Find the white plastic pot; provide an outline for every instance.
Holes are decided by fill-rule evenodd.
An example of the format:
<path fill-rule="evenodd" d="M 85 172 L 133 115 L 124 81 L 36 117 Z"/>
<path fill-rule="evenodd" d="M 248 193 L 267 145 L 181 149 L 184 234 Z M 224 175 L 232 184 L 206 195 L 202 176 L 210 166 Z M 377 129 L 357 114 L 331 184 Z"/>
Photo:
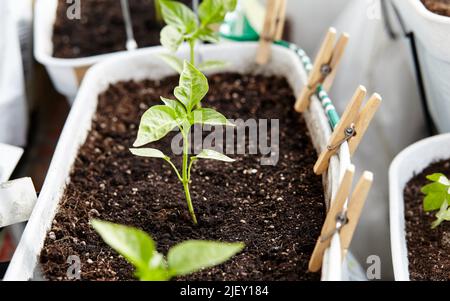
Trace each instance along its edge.
<path fill-rule="evenodd" d="M 432 137 L 418 142 L 410 146 L 404 150 L 395 158 L 390 167 L 389 175 L 390 195 L 390 224 L 391 248 L 395 279 L 399 281 L 409 281 L 409 275 L 408 256 L 405 227 L 404 208 L 404 189 L 406 184 L 415 175 L 421 172 L 433 162 L 450 158 L 450 134 L 445 134 Z"/>
<path fill-rule="evenodd" d="M 406 24 L 408 30 L 414 32 L 416 38 L 419 58 L 430 112 L 440 133 L 450 132 L 450 50 L 450 17 L 442 16 L 429 11 L 420 0 L 391 0 L 398 8 L 402 18 Z"/>
<path fill-rule="evenodd" d="M 57 210 L 59 201 L 63 193 L 65 185 L 69 180 L 70 171 L 80 146 L 84 143 L 91 125 L 92 118 L 96 110 L 99 94 L 108 88 L 109 84 L 125 80 L 160 79 L 175 74 L 173 70 L 157 57 L 158 53 L 165 51 L 160 46 L 149 49 L 141 49 L 131 53 L 122 53 L 92 67 L 87 73 L 66 123 L 59 141 L 38 201 L 5 276 L 5 280 L 25 280 L 32 279 L 38 262 L 38 257 L 44 244 L 44 240 Z M 227 60 L 231 65 L 223 70 L 244 73 L 252 72 L 285 76 L 289 82 L 294 91 L 299 92 L 307 77 L 302 64 L 296 55 L 290 50 L 277 46 L 273 46 L 273 59 L 266 67 L 258 67 L 254 62 L 258 45 L 257 43 L 230 44 L 210 45 L 199 48 L 200 57 L 204 59 Z M 314 97 L 309 111 L 304 114 L 313 142 L 318 152 L 325 148 L 331 132 L 330 126 L 318 99 Z M 332 158 L 328 174 L 324 175 L 323 179 L 327 205 L 335 194 L 344 171 L 350 163 L 348 145 L 344 143 L 340 151 L 340 155 Z M 341 279 L 341 269 L 333 269 L 337 262 L 342 265 L 342 256 L 339 248 L 330 248 L 325 257 L 322 275 L 323 279 Z M 182 50 L 179 54 L 187 58 L 189 52 Z"/>
<path fill-rule="evenodd" d="M 88 68 L 106 58 L 111 57 L 115 53 L 104 54 L 81 58 L 67 59 L 53 57 L 53 45 L 52 40 L 54 21 L 55 23 L 58 0 L 37 0 L 35 4 L 34 43 L 34 54 L 37 61 L 45 66 L 57 91 L 64 95 L 71 104 L 74 100 L 84 75 Z"/>

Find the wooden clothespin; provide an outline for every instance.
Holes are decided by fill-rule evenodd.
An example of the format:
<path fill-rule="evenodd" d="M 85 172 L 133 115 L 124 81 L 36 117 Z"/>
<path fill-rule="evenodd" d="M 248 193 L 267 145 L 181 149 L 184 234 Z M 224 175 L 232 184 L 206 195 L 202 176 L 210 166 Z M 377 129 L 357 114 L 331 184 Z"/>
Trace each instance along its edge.
<path fill-rule="evenodd" d="M 327 148 L 320 155 L 314 167 L 314 172 L 319 175 L 323 173 L 328 167 L 330 159 L 339 149 L 340 145 L 346 141 L 348 142 L 351 157 L 354 154 L 368 128 L 369 125 L 378 109 L 382 99 L 380 95 L 376 93 L 371 96 L 366 105 L 362 109 L 362 105 L 367 93 L 365 87 L 359 85 L 352 99 L 346 109 L 341 119 L 335 128 L 330 138 Z"/>
<path fill-rule="evenodd" d="M 346 47 L 350 36 L 346 33 L 343 33 L 335 44 L 337 33 L 335 28 L 330 28 L 323 42 L 315 61 L 314 66 L 309 76 L 308 81 L 305 85 L 296 101 L 295 108 L 296 112 L 304 112 L 309 106 L 311 96 L 315 93 L 318 85 L 322 84 L 325 90 L 329 91 L 336 76 L 338 66 L 344 53 Z"/>
<path fill-rule="evenodd" d="M 265 20 L 264 22 L 263 31 L 260 36 L 260 42 L 257 54 L 256 61 L 259 65 L 263 65 L 267 63 L 270 57 L 271 52 L 271 46 L 274 41 L 281 40 L 284 29 L 286 14 L 287 0 L 268 0 L 267 3 Z"/>
<path fill-rule="evenodd" d="M 327 215 L 319 238 L 316 244 L 309 263 L 309 271 L 314 272 L 319 271 L 322 265 L 323 256 L 325 251 L 330 245 L 331 239 L 336 232 L 340 233 L 342 255 L 345 255 L 349 247 L 367 197 L 373 182 L 373 174 L 369 172 L 365 171 L 357 184 L 350 198 L 349 197 L 355 171 L 354 165 L 351 165 L 346 171 L 335 198 Z"/>

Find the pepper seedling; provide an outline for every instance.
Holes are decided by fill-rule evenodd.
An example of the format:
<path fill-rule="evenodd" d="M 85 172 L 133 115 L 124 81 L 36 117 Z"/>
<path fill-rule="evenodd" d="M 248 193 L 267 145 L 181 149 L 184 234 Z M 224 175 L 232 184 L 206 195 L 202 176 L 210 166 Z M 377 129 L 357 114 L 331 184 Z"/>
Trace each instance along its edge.
<path fill-rule="evenodd" d="M 227 13 L 235 10 L 237 4 L 237 0 L 203 0 L 198 9 L 198 16 L 188 7 L 182 3 L 176 1 L 166 0 L 159 0 L 162 16 L 167 25 L 162 30 L 160 34 L 160 40 L 161 44 L 172 52 L 176 52 L 184 41 L 190 46 L 190 63 L 195 66 L 195 46 L 198 40 L 213 43 L 219 42 L 219 35 L 213 28 L 214 25 L 222 23 Z M 183 61 L 174 55 L 170 54 L 162 54 L 159 56 L 167 62 L 170 66 L 180 73 L 183 68 Z M 222 61 L 215 60 L 211 60 L 200 63 L 197 68 L 203 71 L 215 68 L 225 67 L 226 63 Z"/>
<path fill-rule="evenodd" d="M 190 143 L 189 138 L 191 127 L 196 124 L 219 126 L 234 126 L 225 116 L 213 109 L 197 107 L 206 95 L 209 89 L 207 78 L 189 62 L 185 61 L 183 70 L 180 77 L 179 86 L 175 88 L 174 93 L 176 100 L 160 97 L 164 105 L 157 105 L 150 108 L 143 114 L 138 131 L 137 139 L 130 150 L 135 156 L 165 159 L 174 170 L 184 189 L 189 212 L 194 223 L 197 224 L 197 220 L 195 214 L 189 190 L 189 185 L 191 178 L 191 170 L 193 163 L 199 159 L 209 159 L 227 162 L 233 162 L 234 160 L 225 155 L 215 151 L 207 149 L 202 150 L 198 155 L 189 158 Z M 182 168 L 180 173 L 169 157 L 159 150 L 152 148 L 137 148 L 159 140 L 166 136 L 166 135 L 175 128 L 179 128 L 183 141 L 183 151 Z"/>
<path fill-rule="evenodd" d="M 423 204 L 425 212 L 430 212 L 439 210 L 437 214 L 436 213 L 437 220 L 433 222 L 432 227 L 433 229 L 438 227 L 440 225 L 445 221 L 450 221 L 450 211 L 449 207 L 450 199 L 450 181 L 445 175 L 438 173 L 431 175 L 427 176 L 428 181 L 429 180 L 433 182 L 424 186 L 421 190 L 425 195 Z"/>
<path fill-rule="evenodd" d="M 192 240 L 186 241 L 176 245 L 169 250 L 166 258 L 156 250 L 156 244 L 148 234 L 141 230 L 134 228 L 98 220 L 92 220 L 91 223 L 93 227 L 106 243 L 121 255 L 135 267 L 135 276 L 142 281 L 166 281 L 176 276 L 184 276 L 206 268 L 218 265 L 226 261 L 238 253 L 242 251 L 244 247 L 244 243 L 228 243 L 208 241 Z"/>

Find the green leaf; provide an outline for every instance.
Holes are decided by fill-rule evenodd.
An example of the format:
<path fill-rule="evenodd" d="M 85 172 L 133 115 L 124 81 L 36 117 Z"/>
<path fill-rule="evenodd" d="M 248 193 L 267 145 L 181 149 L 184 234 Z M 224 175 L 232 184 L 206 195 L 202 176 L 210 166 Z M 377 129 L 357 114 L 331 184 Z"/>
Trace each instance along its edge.
<path fill-rule="evenodd" d="M 196 33 L 196 37 L 201 40 L 207 42 L 213 43 L 217 43 L 220 42 L 220 37 L 218 33 L 209 28 L 202 28 Z"/>
<path fill-rule="evenodd" d="M 159 150 L 152 148 L 130 148 L 130 152 L 134 155 L 142 157 L 156 158 L 167 159 L 167 156 Z"/>
<path fill-rule="evenodd" d="M 175 27 L 170 25 L 166 25 L 162 30 L 160 34 L 160 41 L 162 45 L 168 49 L 173 52 L 177 51 L 181 44 L 183 43 L 184 39 L 183 35 L 180 31 L 180 30 Z"/>
<path fill-rule="evenodd" d="M 202 241 L 187 241 L 177 245 L 169 250 L 168 257 L 168 262 L 170 275 L 177 276 L 186 275 L 200 270 L 206 268 L 221 264 L 226 261 L 239 252 L 244 248 L 244 244 L 240 243 L 226 243 Z"/>
<path fill-rule="evenodd" d="M 208 149 L 204 149 L 196 156 L 194 157 L 202 159 L 208 159 L 226 162 L 234 162 L 235 160 L 223 154 L 213 150 Z"/>
<path fill-rule="evenodd" d="M 219 125 L 230 126 L 235 126 L 234 124 L 227 120 L 225 116 L 218 112 L 213 109 L 207 108 L 202 108 L 194 111 L 193 112 L 194 120 L 193 124 L 201 124 L 219 126 Z"/>
<path fill-rule="evenodd" d="M 207 93 L 209 88 L 207 78 L 197 69 L 193 65 L 186 61 L 184 61 L 184 65 L 183 70 L 180 77 L 179 86 L 175 88 L 174 93 L 175 97 L 183 103 L 187 109 L 188 112 L 191 112 L 194 107 L 204 98 Z"/>
<path fill-rule="evenodd" d="M 139 128 L 138 133 L 137 139 L 133 145 L 135 147 L 139 147 L 155 141 L 157 141 L 165 136 L 178 125 L 179 121 L 177 119 L 176 113 L 172 108 L 165 106 L 161 105 L 157 105 L 152 107 L 145 112 L 142 117 Z"/>
<path fill-rule="evenodd" d="M 178 122 L 178 124 L 181 124 L 186 118 L 187 114 L 186 109 L 183 104 L 179 101 L 178 100 L 174 100 L 162 97 L 160 97 L 164 104 L 172 109 L 176 114 Z"/>
<path fill-rule="evenodd" d="M 427 179 L 431 181 L 440 183 L 441 184 L 446 186 L 450 186 L 450 182 L 447 177 L 443 174 L 439 173 L 437 173 L 427 176 Z"/>
<path fill-rule="evenodd" d="M 197 28 L 197 18 L 194 12 L 182 3 L 175 1 L 163 0 L 159 0 L 160 2 L 162 15 L 165 22 L 169 25 L 173 26 L 181 31 L 182 34 L 193 33 Z"/>
<path fill-rule="evenodd" d="M 444 202 L 446 202 L 448 195 L 447 193 L 441 194 L 443 193 L 431 193 L 427 195 L 426 195 L 424 199 L 423 206 L 425 211 L 428 212 L 436 210 L 439 210 Z"/>
<path fill-rule="evenodd" d="M 181 73 L 183 69 L 183 61 L 176 56 L 171 54 L 159 54 L 158 56 L 162 59 L 172 68 L 179 73 Z"/>
<path fill-rule="evenodd" d="M 110 247 L 124 257 L 132 264 L 136 267 L 136 275 L 142 280 L 150 280 L 154 281 L 161 280 L 168 280 L 169 278 L 167 267 L 167 264 L 159 253 L 156 252 L 155 244 L 151 237 L 141 230 L 134 228 L 98 220 L 92 220 L 91 223 L 93 227 Z"/>
<path fill-rule="evenodd" d="M 436 228 L 445 221 L 450 221 L 450 209 L 448 209 L 449 203 L 448 205 L 448 201 L 445 201 L 442 205 L 439 212 L 436 215 L 437 219 L 434 223 L 433 221 L 432 228 L 434 229 Z"/>
<path fill-rule="evenodd" d="M 205 71 L 213 69 L 219 69 L 227 67 L 229 65 L 228 62 L 216 60 L 209 60 L 211 61 L 206 61 L 201 63 L 198 65 L 198 69 L 202 71 Z"/>
<path fill-rule="evenodd" d="M 203 26 L 213 24 L 219 23 L 223 22 L 226 14 L 231 11 L 235 9 L 237 4 L 237 0 L 203 0 L 199 7 L 198 14 L 199 12 L 199 17 Z"/>

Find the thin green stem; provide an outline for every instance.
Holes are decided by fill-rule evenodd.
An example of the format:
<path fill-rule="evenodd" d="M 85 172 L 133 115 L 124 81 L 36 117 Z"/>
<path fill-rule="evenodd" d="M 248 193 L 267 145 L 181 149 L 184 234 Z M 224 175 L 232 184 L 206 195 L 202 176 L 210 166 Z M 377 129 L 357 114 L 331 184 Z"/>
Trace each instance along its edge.
<path fill-rule="evenodd" d="M 194 67 L 195 65 L 195 39 L 191 39 L 190 41 L 189 39 L 190 55 L 190 62 Z"/>
<path fill-rule="evenodd" d="M 188 207 L 189 211 L 190 214 L 193 220 L 194 224 L 197 224 L 197 220 L 195 214 L 191 198 L 189 188 L 189 183 L 190 177 L 189 179 L 188 165 L 189 157 L 188 159 L 189 147 L 190 147 L 188 138 L 188 132 L 186 135 L 183 131 L 183 153 L 182 174 L 182 181 Z"/>
<path fill-rule="evenodd" d="M 193 156 L 195 157 L 191 157 L 190 162 L 188 169 L 188 179 L 190 182 L 191 176 L 191 171 L 193 164 L 197 159 L 197 157 Z"/>

